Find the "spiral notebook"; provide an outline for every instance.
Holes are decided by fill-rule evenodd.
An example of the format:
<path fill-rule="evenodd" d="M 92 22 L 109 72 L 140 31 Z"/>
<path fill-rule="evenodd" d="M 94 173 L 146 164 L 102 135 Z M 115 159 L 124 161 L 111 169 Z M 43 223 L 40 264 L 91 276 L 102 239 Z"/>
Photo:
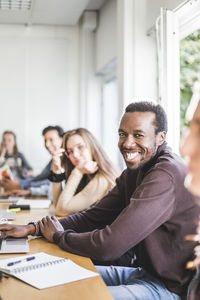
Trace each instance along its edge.
<path fill-rule="evenodd" d="M 71 260 L 60 257 L 49 255 L 45 253 L 42 252 L 30 255 L 13 257 L 8 259 L 0 259 L 0 270 L 21 280 L 39 289 L 43 289 L 76 281 L 96 276 L 98 276 L 98 273 L 88 270 L 76 264 Z"/>

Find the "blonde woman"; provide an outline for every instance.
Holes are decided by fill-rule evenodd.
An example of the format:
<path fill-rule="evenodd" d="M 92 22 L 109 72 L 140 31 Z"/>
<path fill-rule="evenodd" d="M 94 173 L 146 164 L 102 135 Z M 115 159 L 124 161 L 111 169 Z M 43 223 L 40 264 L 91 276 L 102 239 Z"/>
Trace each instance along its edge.
<path fill-rule="evenodd" d="M 49 179 L 53 182 L 53 203 L 55 210 L 55 214 L 59 216 L 65 216 L 86 209 L 98 201 L 111 190 L 115 183 L 115 179 L 118 174 L 113 165 L 97 140 L 87 129 L 79 128 L 66 132 L 63 138 L 63 148 L 55 151 L 52 157 L 53 159 L 53 168 Z M 63 190 L 61 182 L 64 178 L 66 182 Z"/>

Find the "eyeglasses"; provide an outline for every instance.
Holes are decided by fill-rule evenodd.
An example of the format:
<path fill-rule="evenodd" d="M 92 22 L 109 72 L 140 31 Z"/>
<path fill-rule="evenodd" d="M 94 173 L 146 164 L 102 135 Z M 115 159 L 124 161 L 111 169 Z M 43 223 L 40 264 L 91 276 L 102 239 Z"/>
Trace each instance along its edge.
<path fill-rule="evenodd" d="M 86 147 L 86 145 L 82 144 L 80 144 L 76 146 L 72 149 L 70 149 L 65 151 L 65 155 L 68 157 L 74 154 L 75 151 L 81 153 L 83 153 L 85 151 Z"/>

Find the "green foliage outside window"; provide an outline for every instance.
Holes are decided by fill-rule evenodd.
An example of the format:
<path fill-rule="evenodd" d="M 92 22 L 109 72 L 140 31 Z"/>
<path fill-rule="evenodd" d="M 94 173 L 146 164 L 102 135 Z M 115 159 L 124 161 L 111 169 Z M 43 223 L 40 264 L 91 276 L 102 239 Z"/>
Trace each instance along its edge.
<path fill-rule="evenodd" d="M 181 97 L 180 102 L 180 112 L 181 132 L 182 134 L 183 127 L 188 126 L 187 122 L 185 118 L 185 114 L 191 98 L 193 85 L 195 81 L 200 80 L 200 30 L 197 31 L 188 36 L 180 42 L 180 93 Z"/>

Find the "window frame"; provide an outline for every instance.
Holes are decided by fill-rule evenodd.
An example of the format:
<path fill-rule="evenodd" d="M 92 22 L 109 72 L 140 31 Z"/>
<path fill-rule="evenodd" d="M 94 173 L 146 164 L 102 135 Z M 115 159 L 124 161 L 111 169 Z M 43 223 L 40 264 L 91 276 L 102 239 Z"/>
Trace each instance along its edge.
<path fill-rule="evenodd" d="M 165 109 L 168 117 L 168 142 L 175 152 L 179 154 L 180 138 L 180 116 L 180 105 L 180 47 L 179 49 L 180 40 L 187 36 L 199 28 L 200 28 L 200 0 L 190 0 L 184 2 L 173 10 L 174 11 L 161 8 L 160 15 L 156 22 L 156 31 L 158 66 L 158 93 L 159 101 Z"/>

